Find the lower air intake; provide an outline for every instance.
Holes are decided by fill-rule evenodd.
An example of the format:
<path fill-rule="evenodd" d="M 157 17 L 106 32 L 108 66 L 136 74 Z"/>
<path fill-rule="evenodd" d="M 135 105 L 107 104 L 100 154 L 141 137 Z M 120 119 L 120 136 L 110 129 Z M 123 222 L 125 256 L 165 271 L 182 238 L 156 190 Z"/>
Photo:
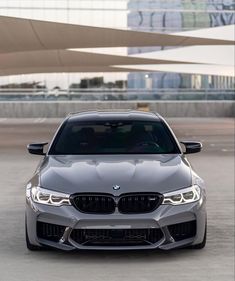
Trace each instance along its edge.
<path fill-rule="evenodd" d="M 149 245 L 157 243 L 158 241 L 162 239 L 163 235 L 162 230 L 154 228 L 152 229 L 76 229 L 72 231 L 70 238 L 80 245 L 89 246 L 132 246 Z"/>
<path fill-rule="evenodd" d="M 39 238 L 55 242 L 59 242 L 59 241 L 63 235 L 65 230 L 65 226 L 58 225 L 41 222 L 37 222 L 37 234 L 38 238 Z"/>
<path fill-rule="evenodd" d="M 193 221 L 192 221 L 176 224 L 168 226 L 168 229 L 171 235 L 174 239 L 175 241 L 179 241 L 190 238 L 194 237 L 196 234 L 196 220 L 195 220 Z"/>

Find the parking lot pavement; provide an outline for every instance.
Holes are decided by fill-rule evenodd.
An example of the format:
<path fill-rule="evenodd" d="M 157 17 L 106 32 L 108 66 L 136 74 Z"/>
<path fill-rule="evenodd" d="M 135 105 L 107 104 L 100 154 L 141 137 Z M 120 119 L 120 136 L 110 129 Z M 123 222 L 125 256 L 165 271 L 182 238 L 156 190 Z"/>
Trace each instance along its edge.
<path fill-rule="evenodd" d="M 230 119 L 168 119 L 179 139 L 200 140 L 204 143 L 204 149 L 202 153 L 193 155 L 189 157 L 195 169 L 205 180 L 207 185 L 208 207 L 208 242 L 205 250 L 175 250 L 170 252 L 148 251 L 103 252 L 84 252 L 66 253 L 55 251 L 30 252 L 26 249 L 24 239 L 24 187 L 26 182 L 30 177 L 35 169 L 40 157 L 28 155 L 25 148 L 26 144 L 35 141 L 50 140 L 60 120 L 37 119 L 23 120 L 0 119 L 0 186 L 1 190 L 0 203 L 0 281 L 34 281 L 38 280 L 59 281 L 65 280 L 94 281 L 109 280 L 107 281 L 126 280 L 192 281 L 230 281 L 234 280 L 234 120 Z"/>

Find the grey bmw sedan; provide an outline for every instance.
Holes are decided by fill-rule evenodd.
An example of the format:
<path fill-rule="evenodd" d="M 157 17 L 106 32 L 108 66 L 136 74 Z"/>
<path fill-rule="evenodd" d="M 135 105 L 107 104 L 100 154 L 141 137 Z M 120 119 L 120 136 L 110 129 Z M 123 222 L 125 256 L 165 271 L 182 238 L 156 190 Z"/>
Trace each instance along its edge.
<path fill-rule="evenodd" d="M 64 120 L 54 137 L 48 149 L 44 152 L 47 142 L 28 144 L 28 151 L 33 154 L 42 155 L 42 159 L 26 188 L 26 243 L 29 250 L 37 250 L 50 247 L 68 251 L 77 249 L 114 250 L 147 249 L 159 249 L 166 250 L 185 247 L 200 249 L 206 245 L 206 199 L 204 181 L 195 173 L 186 157 L 187 154 L 199 152 L 202 147 L 201 142 L 189 141 L 179 142 L 165 120 L 159 114 L 135 111 L 113 112 L 94 111 L 71 114 Z"/>

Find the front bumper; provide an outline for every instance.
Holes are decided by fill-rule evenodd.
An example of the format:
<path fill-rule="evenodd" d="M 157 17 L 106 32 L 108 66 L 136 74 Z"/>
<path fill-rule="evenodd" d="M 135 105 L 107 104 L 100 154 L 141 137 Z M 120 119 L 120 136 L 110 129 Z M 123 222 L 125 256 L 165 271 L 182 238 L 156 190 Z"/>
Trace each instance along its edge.
<path fill-rule="evenodd" d="M 55 207 L 34 203 L 31 199 L 27 199 L 26 210 L 27 230 L 30 243 L 37 246 L 44 245 L 67 251 L 78 249 L 107 250 L 157 249 L 156 248 L 167 250 L 185 246 L 198 244 L 202 242 L 204 237 L 206 221 L 206 216 L 205 197 L 203 197 L 197 202 L 178 206 L 164 205 L 159 206 L 154 212 L 145 214 L 131 215 L 116 213 L 109 215 L 93 215 L 81 213 L 72 206 L 67 206 Z M 74 240 L 71 235 L 73 230 L 110 230 L 114 231 L 118 230 L 153 229 L 161 230 L 162 234 L 159 240 L 143 245 L 95 245 L 81 244 Z M 52 224 L 62 226 L 59 239 L 55 240 L 39 238 L 37 227 L 38 223 Z M 195 233 L 190 237 L 175 239 L 170 226 L 188 222 L 195 222 Z"/>

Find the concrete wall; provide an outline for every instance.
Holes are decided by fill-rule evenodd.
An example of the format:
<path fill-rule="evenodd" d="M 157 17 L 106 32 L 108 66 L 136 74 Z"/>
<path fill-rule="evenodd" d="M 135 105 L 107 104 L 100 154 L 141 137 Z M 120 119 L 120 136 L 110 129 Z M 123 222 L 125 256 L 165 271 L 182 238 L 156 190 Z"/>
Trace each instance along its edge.
<path fill-rule="evenodd" d="M 151 111 L 157 112 L 165 117 L 235 117 L 235 101 L 160 101 L 148 102 L 126 101 L 114 101 L 106 102 L 108 101 L 98 102 L 76 101 L 60 101 L 56 102 L 52 101 L 40 102 L 20 102 L 18 101 L 12 102 L 0 101 L 0 118 L 56 118 L 65 117 L 68 113 L 89 110 L 100 110 L 107 109 L 111 110 L 120 109 L 148 109 Z"/>

